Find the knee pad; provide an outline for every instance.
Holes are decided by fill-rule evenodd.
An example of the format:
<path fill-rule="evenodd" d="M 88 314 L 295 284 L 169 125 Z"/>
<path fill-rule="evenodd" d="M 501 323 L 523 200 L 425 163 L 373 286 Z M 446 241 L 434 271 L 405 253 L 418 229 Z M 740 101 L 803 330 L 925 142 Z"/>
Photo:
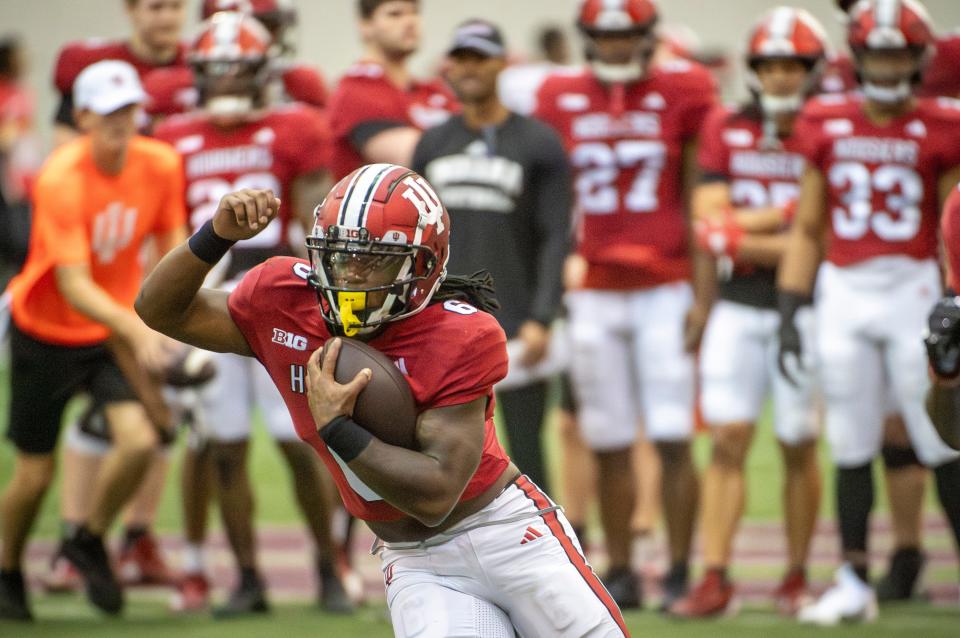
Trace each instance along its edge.
<path fill-rule="evenodd" d="M 898 470 L 913 466 L 923 467 L 923 466 L 912 447 L 896 446 L 883 446 L 881 452 L 885 466 L 891 470 Z"/>

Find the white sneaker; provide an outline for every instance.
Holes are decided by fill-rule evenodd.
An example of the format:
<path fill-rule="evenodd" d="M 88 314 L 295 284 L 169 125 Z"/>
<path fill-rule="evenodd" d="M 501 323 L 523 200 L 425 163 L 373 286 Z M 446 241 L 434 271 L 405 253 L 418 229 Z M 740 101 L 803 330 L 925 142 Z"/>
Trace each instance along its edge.
<path fill-rule="evenodd" d="M 818 600 L 801 608 L 797 616 L 799 622 L 832 627 L 842 621 L 871 622 L 876 620 L 878 613 L 876 595 L 873 589 L 859 578 L 850 565 L 845 563 L 835 574 L 835 585 L 822 594 Z"/>

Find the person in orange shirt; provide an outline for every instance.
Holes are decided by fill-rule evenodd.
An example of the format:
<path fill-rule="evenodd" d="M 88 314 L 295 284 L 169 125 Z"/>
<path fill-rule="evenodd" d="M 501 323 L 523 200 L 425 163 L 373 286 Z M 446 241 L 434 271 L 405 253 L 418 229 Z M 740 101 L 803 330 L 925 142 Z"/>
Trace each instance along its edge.
<path fill-rule="evenodd" d="M 63 547 L 66 556 L 82 574 L 91 603 L 108 613 L 119 613 L 123 606 L 123 594 L 111 570 L 101 537 L 120 509 L 141 483 L 159 437 L 147 411 L 112 353 L 126 348 L 143 370 L 159 370 L 167 360 L 171 341 L 146 327 L 132 309 L 143 274 L 139 255 L 147 238 L 153 236 L 162 254 L 185 238 L 182 168 L 178 154 L 167 144 L 136 135 L 136 116 L 145 96 L 134 68 L 124 61 L 106 60 L 87 67 L 78 77 L 74 90 L 76 117 L 85 135 L 57 149 L 39 173 L 34 193 L 35 208 L 27 263 L 8 288 L 11 316 L 10 409 L 7 434 L 18 449 L 13 474 L 0 502 L 2 552 L 0 556 L 0 618 L 29 620 L 31 616 L 20 567 L 28 534 L 54 473 L 54 452 L 65 405 L 79 391 L 87 391 L 104 408 L 114 445 L 91 489 L 93 505 L 89 518 Z"/>

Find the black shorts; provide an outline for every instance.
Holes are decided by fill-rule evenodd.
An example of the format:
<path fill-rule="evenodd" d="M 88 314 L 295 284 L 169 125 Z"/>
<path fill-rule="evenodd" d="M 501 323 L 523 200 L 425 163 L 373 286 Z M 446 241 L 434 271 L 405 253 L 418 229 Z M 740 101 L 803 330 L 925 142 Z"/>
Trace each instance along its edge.
<path fill-rule="evenodd" d="M 54 449 L 59 435 L 63 413 L 69 400 L 80 392 L 88 392 L 94 404 L 100 406 L 108 403 L 137 400 L 136 395 L 104 345 L 74 347 L 51 344 L 39 341 L 25 334 L 11 320 L 10 325 L 11 338 L 10 403 L 7 435 L 21 452 L 33 454 L 51 453 Z"/>

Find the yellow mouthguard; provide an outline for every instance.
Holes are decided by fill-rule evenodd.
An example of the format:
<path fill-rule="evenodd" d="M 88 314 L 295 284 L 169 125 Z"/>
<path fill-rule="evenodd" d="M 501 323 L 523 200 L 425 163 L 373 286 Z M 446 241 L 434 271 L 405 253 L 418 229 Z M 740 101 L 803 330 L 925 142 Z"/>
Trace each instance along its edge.
<path fill-rule="evenodd" d="M 338 303 L 340 316 L 343 326 L 345 336 L 351 337 L 357 334 L 362 323 L 353 310 L 363 310 L 366 306 L 366 292 L 338 292 Z"/>

